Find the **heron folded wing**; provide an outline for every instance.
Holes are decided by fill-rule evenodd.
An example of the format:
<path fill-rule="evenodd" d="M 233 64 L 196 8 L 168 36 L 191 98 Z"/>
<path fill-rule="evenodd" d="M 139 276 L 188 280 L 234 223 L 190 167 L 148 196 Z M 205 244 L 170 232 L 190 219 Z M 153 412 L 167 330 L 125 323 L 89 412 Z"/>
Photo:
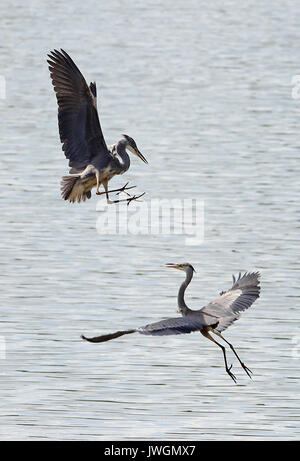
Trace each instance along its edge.
<path fill-rule="evenodd" d="M 69 166 L 76 168 L 83 168 L 88 165 L 93 157 L 102 155 L 105 157 L 108 153 L 107 147 L 104 139 L 99 120 L 95 101 L 96 89 L 95 85 L 89 88 L 83 76 L 69 55 L 63 50 L 59 51 L 55 50 L 48 55 L 51 60 L 48 60 L 50 73 L 57 99 L 58 105 L 58 118 L 60 139 L 63 144 L 62 149 L 69 160 Z"/>
<path fill-rule="evenodd" d="M 246 273 L 242 276 L 240 272 L 238 279 L 233 278 L 233 285 L 231 289 L 201 309 L 201 313 L 205 316 L 212 316 L 218 318 L 219 322 L 217 329 L 218 331 L 222 331 L 240 317 L 239 313 L 249 308 L 259 296 L 260 291 L 259 279 L 260 275 L 258 271 L 253 273 Z"/>
<path fill-rule="evenodd" d="M 200 320 L 192 319 L 185 317 L 180 317 L 176 318 L 169 318 L 164 320 L 149 324 L 143 327 L 138 328 L 136 331 L 142 334 L 149 335 L 170 335 L 185 334 L 201 330 L 204 325 Z"/>

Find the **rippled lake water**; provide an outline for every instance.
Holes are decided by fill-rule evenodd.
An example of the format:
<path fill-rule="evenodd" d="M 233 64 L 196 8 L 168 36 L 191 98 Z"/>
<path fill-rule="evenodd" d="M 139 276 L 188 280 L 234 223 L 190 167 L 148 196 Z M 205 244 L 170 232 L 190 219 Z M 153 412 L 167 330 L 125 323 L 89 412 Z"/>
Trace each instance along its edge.
<path fill-rule="evenodd" d="M 292 98 L 291 78 L 300 73 L 299 21 L 297 1 L 260 2 L 138 1 L 79 1 L 27 2 L 2 0 L 1 9 L 0 73 L 6 82 L 6 98 L 2 87 L 0 135 L 1 224 L 0 405 L 1 439 L 118 440 L 186 440 L 299 439 L 300 332 L 299 295 L 299 198 L 300 100 Z M 95 228 L 101 214 L 96 208 L 100 199 L 94 196 L 88 203 L 71 205 L 60 199 L 59 178 L 68 171 L 58 138 L 56 102 L 45 59 L 51 48 L 66 48 L 89 81 L 98 81 L 102 129 L 108 143 L 116 142 L 122 132 L 133 136 L 149 162 L 148 167 L 134 157 L 129 173 L 112 181 L 115 187 L 129 180 L 147 194 L 143 200 L 195 198 L 204 202 L 204 243 L 190 246 L 182 235 L 100 235 Z M 254 374 L 252 382 L 230 354 L 238 380 L 236 386 L 225 373 L 221 351 L 199 334 L 158 338 L 130 335 L 105 344 L 89 344 L 80 340 L 80 334 L 92 335 L 138 326 L 176 314 L 176 295 L 183 273 L 163 268 L 164 263 L 190 261 L 198 271 L 187 293 L 187 304 L 198 309 L 231 285 L 231 274 L 253 269 L 262 271 L 262 297 L 223 335 L 232 342 Z"/>

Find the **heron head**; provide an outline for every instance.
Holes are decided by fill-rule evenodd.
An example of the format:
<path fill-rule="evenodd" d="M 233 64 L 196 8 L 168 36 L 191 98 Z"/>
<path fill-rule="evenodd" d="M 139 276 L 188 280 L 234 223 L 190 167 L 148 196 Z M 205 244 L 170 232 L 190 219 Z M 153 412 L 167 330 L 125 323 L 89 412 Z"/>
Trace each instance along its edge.
<path fill-rule="evenodd" d="M 165 267 L 173 268 L 187 272 L 189 270 L 193 270 L 191 271 L 196 272 L 193 266 L 189 263 L 183 263 L 177 264 L 169 263 L 165 265 L 167 266 Z"/>
<path fill-rule="evenodd" d="M 138 148 L 134 139 L 129 136 L 125 134 L 121 135 L 125 138 L 126 142 L 126 149 L 127 149 L 140 158 L 144 163 L 149 163 L 141 153 Z"/>

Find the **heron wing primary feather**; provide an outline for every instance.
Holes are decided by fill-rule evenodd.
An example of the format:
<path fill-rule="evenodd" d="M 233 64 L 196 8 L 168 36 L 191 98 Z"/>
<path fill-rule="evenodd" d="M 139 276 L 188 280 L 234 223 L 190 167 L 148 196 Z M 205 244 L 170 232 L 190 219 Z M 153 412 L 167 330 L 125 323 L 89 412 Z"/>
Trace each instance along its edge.
<path fill-rule="evenodd" d="M 136 332 L 135 328 L 130 330 L 124 330 L 115 332 L 111 334 L 107 334 L 99 336 L 93 337 L 86 337 L 83 335 L 81 335 L 81 338 L 89 342 L 93 342 L 96 343 L 101 342 L 105 342 L 116 338 L 124 335 L 129 334 Z"/>
<path fill-rule="evenodd" d="M 50 73 L 57 99 L 58 107 L 58 118 L 60 139 L 63 144 L 62 149 L 69 160 L 69 166 L 75 168 L 85 168 L 95 156 L 107 156 L 108 152 L 99 121 L 96 105 L 96 87 L 94 83 L 89 87 L 80 71 L 68 54 L 62 48 L 61 51 L 54 50 L 48 55 L 50 59 L 48 61 Z"/>
<path fill-rule="evenodd" d="M 247 272 L 243 275 L 239 274 L 237 280 L 233 275 L 233 284 L 232 288 L 224 293 L 218 298 L 211 302 L 200 311 L 204 316 L 204 318 L 213 316 L 213 317 L 218 319 L 218 325 L 215 329 L 220 332 L 224 330 L 240 317 L 240 313 L 249 308 L 260 295 L 260 284 L 259 279 L 260 275 L 259 272 L 247 273 Z"/>

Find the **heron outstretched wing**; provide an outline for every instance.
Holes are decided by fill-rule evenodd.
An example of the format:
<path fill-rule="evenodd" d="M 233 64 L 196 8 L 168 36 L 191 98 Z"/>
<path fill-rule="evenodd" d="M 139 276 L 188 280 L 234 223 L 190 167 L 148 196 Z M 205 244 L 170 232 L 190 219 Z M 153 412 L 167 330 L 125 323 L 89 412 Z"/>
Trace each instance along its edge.
<path fill-rule="evenodd" d="M 248 309 L 259 296 L 260 292 L 259 278 L 260 276 L 259 272 L 247 273 L 247 272 L 243 275 L 239 274 L 237 280 L 233 275 L 233 284 L 232 288 L 224 293 L 219 297 L 200 310 L 206 320 L 206 321 L 211 318 L 218 319 L 218 326 L 214 328 L 220 332 L 224 330 L 236 320 L 240 317 L 240 312 Z"/>
<path fill-rule="evenodd" d="M 141 334 L 148 335 L 155 335 L 159 336 L 166 335 L 172 335 L 185 334 L 201 330 L 204 325 L 200 318 L 198 319 L 191 318 L 185 317 L 179 317 L 175 318 L 170 318 L 153 323 L 149 324 L 145 326 L 134 329 L 117 331 L 113 333 L 89 338 L 82 336 L 82 338 L 90 342 L 104 342 L 125 335 L 137 332 Z"/>
<path fill-rule="evenodd" d="M 61 51 L 54 50 L 49 55 L 49 68 L 58 104 L 58 118 L 60 139 L 63 144 L 62 149 L 69 160 L 69 166 L 75 168 L 85 168 L 95 156 L 107 156 L 108 152 L 99 121 L 96 103 L 96 86 L 94 82 L 89 87 L 80 71 L 68 54 L 62 48 Z"/>
<path fill-rule="evenodd" d="M 241 312 L 249 308 L 258 297 L 260 292 L 259 279 L 259 272 L 253 273 L 246 273 L 242 276 L 240 272 L 238 279 L 233 278 L 233 287 L 203 308 L 197 311 L 190 311 L 186 316 L 173 318 L 169 318 L 134 329 L 118 331 L 113 333 L 90 338 L 82 337 L 84 339 L 91 342 L 103 342 L 128 334 L 137 332 L 141 334 L 159 336 L 185 334 L 202 330 L 208 326 L 219 332 L 223 331 L 232 323 L 239 318 Z"/>

